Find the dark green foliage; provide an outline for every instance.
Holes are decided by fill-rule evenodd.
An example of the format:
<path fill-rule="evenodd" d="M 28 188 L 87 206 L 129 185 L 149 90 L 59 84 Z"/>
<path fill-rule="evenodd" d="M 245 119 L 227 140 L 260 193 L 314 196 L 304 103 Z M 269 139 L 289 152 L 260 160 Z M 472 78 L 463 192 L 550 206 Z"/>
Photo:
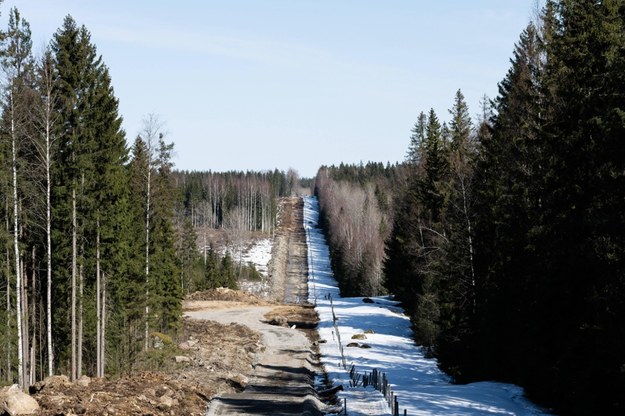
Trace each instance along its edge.
<path fill-rule="evenodd" d="M 238 289 L 237 277 L 234 263 L 230 254 L 226 253 L 221 259 L 211 245 L 210 248 L 206 254 L 206 262 L 204 268 L 204 275 L 205 279 L 199 290 L 214 289 L 220 287 L 226 287 L 232 289 Z"/>
<path fill-rule="evenodd" d="M 487 108 L 475 132 L 479 145 L 467 140 L 466 114 L 457 98 L 449 125 L 450 147 L 448 153 L 423 141 L 415 171 L 396 216 L 394 231 L 387 245 L 386 275 L 389 287 L 402 297 L 413 311 L 417 339 L 431 346 L 440 363 L 459 381 L 497 379 L 522 384 L 533 398 L 566 414 L 618 414 L 624 411 L 625 402 L 621 398 L 625 383 L 622 369 L 625 358 L 624 303 L 625 221 L 625 154 L 622 140 L 625 135 L 623 63 L 625 9 L 619 1 L 590 2 L 563 1 L 547 3 L 541 25 L 529 24 L 515 48 L 510 69 L 493 104 L 495 113 L 489 121 Z M 428 168 L 428 153 L 446 158 L 448 172 L 439 160 Z"/>

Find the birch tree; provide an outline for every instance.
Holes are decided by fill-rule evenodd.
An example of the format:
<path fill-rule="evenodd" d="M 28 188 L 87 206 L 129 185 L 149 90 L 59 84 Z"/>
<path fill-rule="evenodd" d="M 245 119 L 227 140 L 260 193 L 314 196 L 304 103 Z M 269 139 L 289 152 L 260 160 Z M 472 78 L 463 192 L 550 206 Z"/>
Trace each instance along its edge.
<path fill-rule="evenodd" d="M 25 346 L 27 345 L 23 325 L 27 305 L 23 305 L 23 275 L 20 261 L 21 257 L 19 237 L 20 233 L 20 196 L 18 172 L 20 144 L 25 141 L 27 120 L 26 115 L 26 104 L 29 92 L 29 88 L 27 76 L 32 69 L 31 44 L 31 36 L 29 23 L 22 19 L 18 10 L 14 8 L 10 11 L 9 24 L 2 50 L 2 67 L 5 71 L 6 83 L 4 102 L 4 108 L 7 132 L 11 145 L 11 170 L 13 217 L 13 239 L 14 271 L 16 279 L 16 308 L 18 340 L 18 383 L 23 389 L 27 385 L 25 369 L 26 357 Z"/>
<path fill-rule="evenodd" d="M 39 61 L 36 79 L 39 99 L 34 108 L 34 115 L 38 133 L 34 141 L 38 161 L 42 164 L 45 171 L 45 218 L 46 240 L 45 244 L 46 256 L 46 329 L 47 351 L 47 371 L 49 377 L 54 374 L 54 353 L 52 331 L 52 232 L 51 203 L 52 181 L 51 177 L 55 138 L 54 132 L 58 116 L 54 109 L 55 105 L 55 95 L 54 90 L 55 70 L 52 52 L 48 48 Z"/>

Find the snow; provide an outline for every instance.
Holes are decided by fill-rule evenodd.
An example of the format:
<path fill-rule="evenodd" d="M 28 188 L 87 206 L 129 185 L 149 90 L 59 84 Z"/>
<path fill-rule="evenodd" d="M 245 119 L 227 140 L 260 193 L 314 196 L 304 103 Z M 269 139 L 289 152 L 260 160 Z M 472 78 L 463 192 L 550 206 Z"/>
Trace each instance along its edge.
<path fill-rule="evenodd" d="M 270 287 L 268 277 L 268 266 L 272 256 L 273 239 L 269 238 L 261 238 L 263 239 L 253 240 L 252 244 L 244 250 L 239 258 L 238 253 L 232 253 L 234 263 L 250 264 L 249 263 L 253 264 L 256 270 L 260 273 L 262 277 L 261 281 L 238 281 L 239 289 L 265 297 L 269 295 Z"/>
<path fill-rule="evenodd" d="M 422 348 L 413 343 L 410 320 L 390 297 L 372 297 L 373 303 L 364 303 L 362 298 L 344 298 L 340 296 L 338 285 L 332 274 L 329 257 L 329 251 L 322 232 L 318 227 L 318 204 L 315 197 L 305 197 L 304 222 L 309 250 L 309 301 L 315 304 L 320 318 L 319 329 L 320 338 L 327 342 L 319 344 L 322 362 L 333 385 L 342 385 L 346 389 L 338 394 L 339 400 L 347 405 L 347 414 L 356 416 L 363 415 L 392 415 L 391 410 L 382 394 L 372 387 L 350 387 L 349 370 L 353 364 L 358 373 L 369 373 L 374 369 L 385 373 L 398 400 L 400 414 L 421 415 L 547 415 L 545 411 L 534 405 L 524 397 L 523 389 L 515 385 L 493 382 L 482 382 L 463 385 L 451 384 L 449 377 L 439 370 L 436 360 L 425 357 Z M 346 347 L 349 342 L 368 345 L 372 348 Z M 352 339 L 352 335 L 365 333 L 366 339 Z M 341 347 L 343 352 L 346 369 L 342 364 Z M 337 321 L 334 326 L 332 304 Z"/>
<path fill-rule="evenodd" d="M 271 238 L 265 238 L 255 241 L 254 243 L 249 249 L 242 254 L 242 260 L 244 264 L 252 263 L 259 272 L 266 278 L 268 274 L 268 264 L 271 259 L 271 254 L 273 242 Z"/>

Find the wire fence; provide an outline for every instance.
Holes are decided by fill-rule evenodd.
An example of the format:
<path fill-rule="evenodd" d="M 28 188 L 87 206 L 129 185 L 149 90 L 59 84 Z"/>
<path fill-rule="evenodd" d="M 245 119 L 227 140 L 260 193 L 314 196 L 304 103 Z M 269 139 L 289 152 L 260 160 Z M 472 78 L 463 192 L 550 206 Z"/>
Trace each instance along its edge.
<path fill-rule="evenodd" d="M 398 397 L 393 390 L 389 381 L 387 374 L 374 368 L 371 372 L 358 372 L 352 363 L 348 371 L 350 378 L 350 387 L 357 387 L 361 386 L 365 388 L 371 386 L 381 392 L 387 402 L 393 416 L 400 416 Z M 334 328 L 334 332 L 338 342 L 341 359 L 340 365 L 347 371 L 347 368 L 343 345 L 341 341 L 340 333 L 333 303 L 332 294 L 327 295 L 330 302 Z M 344 398 L 343 414 L 347 416 L 347 400 Z M 405 408 L 402 414 L 405 416 L 409 415 Z"/>
<path fill-rule="evenodd" d="M 386 374 L 376 369 L 370 372 L 359 373 L 353 363 L 348 370 L 350 378 L 350 387 L 356 387 L 361 386 L 365 388 L 371 386 L 381 392 L 387 402 L 393 416 L 400 416 L 398 396 L 394 392 Z M 337 339 L 340 353 L 340 366 L 347 371 L 347 367 L 343 344 L 341 340 L 340 332 L 333 302 L 332 294 L 328 293 L 325 297 L 330 301 L 334 329 L 333 332 Z M 309 277 L 312 281 L 313 297 L 316 306 L 317 297 L 314 279 L 314 268 L 312 251 L 309 246 L 308 251 L 309 271 L 310 269 Z M 347 399 L 344 398 L 343 410 L 342 414 L 348 415 Z M 310 242 L 310 232 L 306 226 L 307 241 Z M 405 408 L 402 414 L 405 416 L 409 415 Z"/>

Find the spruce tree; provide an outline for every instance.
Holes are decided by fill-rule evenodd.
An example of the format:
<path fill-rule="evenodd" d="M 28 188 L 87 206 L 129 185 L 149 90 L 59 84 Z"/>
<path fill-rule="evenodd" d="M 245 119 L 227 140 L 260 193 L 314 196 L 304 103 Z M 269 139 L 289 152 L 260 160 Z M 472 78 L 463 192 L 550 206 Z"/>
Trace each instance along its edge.
<path fill-rule="evenodd" d="M 53 218 L 55 222 L 54 244 L 57 249 L 55 273 L 60 300 L 69 297 L 69 303 L 58 305 L 61 310 L 69 310 L 71 324 L 69 329 L 63 322 L 62 313 L 57 314 L 59 335 L 67 340 L 71 348 L 71 375 L 74 379 L 80 375 L 83 367 L 82 351 L 86 351 L 88 363 L 96 363 L 96 375 L 103 376 L 105 367 L 105 357 L 107 309 L 106 283 L 125 279 L 128 260 L 128 188 L 125 171 L 128 154 L 118 112 L 118 102 L 114 95 L 109 74 L 90 39 L 90 33 L 83 25 L 80 29 L 69 15 L 53 38 L 52 44 L 57 74 L 54 92 L 57 96 L 59 157 L 54 174 L 55 185 Z M 93 292 L 96 299 L 82 295 Z M 118 282 L 115 287 L 124 286 Z"/>

